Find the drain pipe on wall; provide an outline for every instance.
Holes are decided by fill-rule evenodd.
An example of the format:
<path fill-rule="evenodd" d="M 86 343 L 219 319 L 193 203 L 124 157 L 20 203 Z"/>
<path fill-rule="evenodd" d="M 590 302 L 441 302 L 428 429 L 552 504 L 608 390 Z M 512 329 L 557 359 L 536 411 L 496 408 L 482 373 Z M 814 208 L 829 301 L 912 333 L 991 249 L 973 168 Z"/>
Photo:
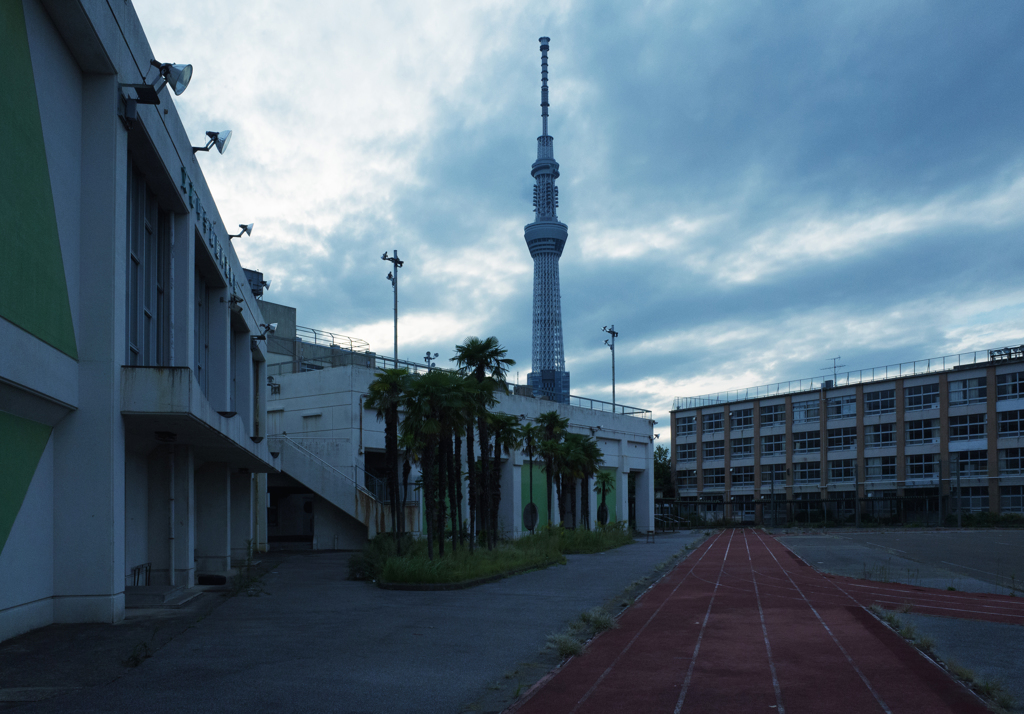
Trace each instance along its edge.
<path fill-rule="evenodd" d="M 175 486 L 174 482 L 175 478 L 175 450 L 173 446 L 168 449 L 169 485 L 169 584 L 174 588 L 176 579 L 175 568 Z"/>

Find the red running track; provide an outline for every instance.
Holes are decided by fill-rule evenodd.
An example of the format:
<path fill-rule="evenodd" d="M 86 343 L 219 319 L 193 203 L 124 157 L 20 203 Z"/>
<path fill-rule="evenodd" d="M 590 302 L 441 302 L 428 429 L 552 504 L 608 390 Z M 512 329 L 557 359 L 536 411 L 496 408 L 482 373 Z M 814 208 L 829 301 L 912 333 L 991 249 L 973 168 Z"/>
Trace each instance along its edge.
<path fill-rule="evenodd" d="M 831 578 L 819 574 L 770 536 L 752 531 L 730 529 L 710 539 L 659 582 L 622 615 L 619 628 L 602 634 L 591 643 L 585 656 L 574 658 L 510 709 L 518 714 L 576 712 L 666 712 L 862 714 L 866 712 L 947 714 L 985 714 L 987 710 L 978 699 L 867 612 L 861 604 L 879 598 L 908 598 L 899 588 L 880 585 L 879 591 L 854 589 L 861 581 Z M 978 609 L 964 593 L 948 593 L 964 600 L 932 602 L 932 607 L 955 607 L 970 613 Z M 926 603 L 926 595 L 937 592 L 917 587 L 913 595 Z"/>

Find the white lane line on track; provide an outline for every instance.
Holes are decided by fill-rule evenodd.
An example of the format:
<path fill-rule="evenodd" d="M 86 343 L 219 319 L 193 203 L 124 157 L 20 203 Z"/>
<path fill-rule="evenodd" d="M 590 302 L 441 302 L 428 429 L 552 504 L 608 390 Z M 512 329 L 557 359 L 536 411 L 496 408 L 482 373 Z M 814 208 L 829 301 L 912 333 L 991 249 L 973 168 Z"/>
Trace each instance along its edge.
<path fill-rule="evenodd" d="M 755 534 L 765 549 L 790 580 L 801 595 L 806 604 L 843 654 L 849 664 L 853 668 L 881 708 L 887 714 L 892 714 L 891 711 L 860 669 L 853 661 L 850 655 L 808 599 L 793 580 L 791 575 L 785 570 L 775 555 L 761 538 L 760 534 Z"/>
<path fill-rule="evenodd" d="M 782 698 L 781 689 L 777 675 L 767 631 L 766 624 L 751 555 L 745 531 L 744 532 L 744 543 L 747 551 L 748 559 L 751 569 L 751 580 L 753 584 L 755 594 L 760 617 L 764 641 L 768 657 L 774 691 L 776 696 L 777 706 L 777 710 L 779 714 L 785 714 L 785 709 Z"/>
<path fill-rule="evenodd" d="M 645 630 L 683 583 L 715 545 L 721 537 L 719 533 L 694 563 L 689 571 L 682 578 L 634 636 L 627 645 L 616 657 L 572 709 L 569 714 L 575 714 L 583 704 L 593 693 Z"/>
<path fill-rule="evenodd" d="M 716 583 L 702 624 L 683 686 L 674 710 L 674 714 L 679 714 L 684 702 L 692 676 L 702 640 L 710 615 L 718 589 L 718 584 Z M 731 547 L 732 538 L 734 537 L 735 531 L 731 531 L 729 540 L 719 573 L 719 584 L 725 568 L 725 564 Z"/>

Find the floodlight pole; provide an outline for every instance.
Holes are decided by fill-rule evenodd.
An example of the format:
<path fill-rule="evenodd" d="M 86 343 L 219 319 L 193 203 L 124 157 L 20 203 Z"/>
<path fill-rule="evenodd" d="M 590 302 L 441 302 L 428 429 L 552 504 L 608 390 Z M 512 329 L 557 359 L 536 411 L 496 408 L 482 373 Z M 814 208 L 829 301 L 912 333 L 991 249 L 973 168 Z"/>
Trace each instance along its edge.
<path fill-rule="evenodd" d="M 611 327 L 605 326 L 601 330 L 611 335 L 611 340 L 606 339 L 605 344 L 609 346 L 611 350 L 612 360 L 612 395 L 613 413 L 616 412 L 615 374 L 615 347 L 614 342 L 619 333 L 615 331 L 614 325 L 609 326 Z"/>
<path fill-rule="evenodd" d="M 403 261 L 398 258 L 397 249 L 394 249 L 392 258 L 388 256 L 386 251 L 382 256 L 382 260 L 393 263 L 393 270 L 389 273 L 387 277 L 393 285 L 394 297 L 394 357 L 395 367 L 398 368 L 398 359 L 397 355 L 398 343 L 398 270 L 404 265 Z"/>

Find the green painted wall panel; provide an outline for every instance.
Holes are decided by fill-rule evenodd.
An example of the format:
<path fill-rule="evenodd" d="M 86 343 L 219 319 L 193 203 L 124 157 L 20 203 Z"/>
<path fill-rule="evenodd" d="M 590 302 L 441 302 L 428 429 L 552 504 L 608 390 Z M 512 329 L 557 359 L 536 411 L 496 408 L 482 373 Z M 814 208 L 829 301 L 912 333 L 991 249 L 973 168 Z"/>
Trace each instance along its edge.
<path fill-rule="evenodd" d="M 533 462 L 533 501 L 537 508 L 538 514 L 537 531 L 548 524 L 548 511 L 546 491 L 546 477 L 543 462 Z M 524 460 L 521 469 L 521 496 L 523 509 L 530 501 L 530 461 Z M 517 515 L 521 528 L 525 528 L 522 518 L 522 511 Z"/>
<path fill-rule="evenodd" d="M 4 412 L 0 412 L 0 551 L 1 553 L 23 502 L 29 486 L 52 431 L 51 427 L 18 417 Z"/>
<path fill-rule="evenodd" d="M 37 97 L 21 0 L 0 0 L 0 65 L 3 69 L 3 88 L 0 92 L 0 143 L 4 154 L 0 164 L 0 316 L 75 359 L 78 358 Z"/>

